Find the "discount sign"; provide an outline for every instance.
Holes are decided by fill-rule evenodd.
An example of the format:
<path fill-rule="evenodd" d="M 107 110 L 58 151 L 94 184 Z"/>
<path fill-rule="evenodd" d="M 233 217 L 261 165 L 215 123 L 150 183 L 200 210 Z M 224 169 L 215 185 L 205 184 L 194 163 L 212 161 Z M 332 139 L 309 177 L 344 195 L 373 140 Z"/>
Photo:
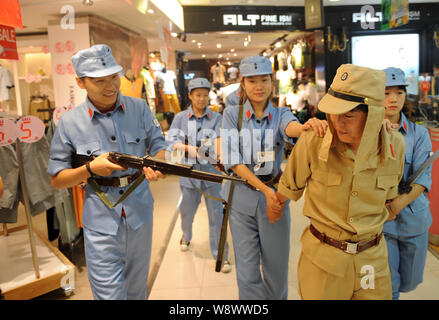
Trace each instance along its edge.
<path fill-rule="evenodd" d="M 38 117 L 34 116 L 25 116 L 20 119 L 16 124 L 18 128 L 19 132 L 19 140 L 26 143 L 31 143 L 35 142 L 39 140 L 43 137 L 45 132 L 45 128 L 44 124 Z"/>
<path fill-rule="evenodd" d="M 5 146 L 15 142 L 19 134 L 15 122 L 9 119 L 5 118 L 0 118 L 0 146 Z"/>
<path fill-rule="evenodd" d="M 44 124 L 38 117 L 32 116 L 25 116 L 20 119 L 17 123 L 9 119 L 5 118 L 0 118 L 0 146 L 5 146 L 11 144 L 16 141 L 17 137 L 21 142 L 31 143 L 35 142 L 39 140 L 43 137 L 45 132 L 45 128 Z"/>

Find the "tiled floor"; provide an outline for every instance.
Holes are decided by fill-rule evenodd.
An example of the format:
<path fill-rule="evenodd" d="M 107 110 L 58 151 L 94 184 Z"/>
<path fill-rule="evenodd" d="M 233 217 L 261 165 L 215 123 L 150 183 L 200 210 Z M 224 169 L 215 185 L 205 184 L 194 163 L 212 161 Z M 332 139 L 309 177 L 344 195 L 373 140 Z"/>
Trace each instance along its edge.
<path fill-rule="evenodd" d="M 174 229 L 169 229 L 172 222 L 180 194 L 177 179 L 172 178 L 166 183 L 159 183 L 152 188 L 155 199 L 153 254 L 151 263 L 151 267 L 157 265 L 157 272 L 148 298 L 153 300 L 238 299 L 238 292 L 233 253 L 233 246 L 228 235 L 230 250 L 229 259 L 232 264 L 232 271 L 228 274 L 214 272 L 215 262 L 210 253 L 208 239 L 208 224 L 206 208 L 203 201 L 195 217 L 193 228 L 193 237 L 189 252 L 180 252 L 179 241 L 181 237 L 180 217 L 178 216 Z M 308 225 L 308 219 L 302 215 L 303 200 L 290 203 L 291 217 L 291 243 L 289 277 L 289 299 L 295 300 L 300 298 L 297 291 L 297 264 L 301 248 L 300 239 L 303 229 Z M 424 282 L 415 290 L 409 293 L 401 294 L 401 299 L 439 299 L 439 259 L 428 252 L 424 278 Z M 43 295 L 38 299 L 63 299 L 86 300 L 93 299 L 88 281 L 85 261 L 79 259 L 77 266 L 76 288 L 73 295 L 66 297 L 60 292 L 56 291 Z M 46 235 L 45 213 L 33 218 L 34 225 Z M 165 239 L 168 231 L 172 232 L 169 242 L 166 248 Z M 25 223 L 24 217 L 19 217 L 19 224 Z M 160 257 L 165 248 L 164 256 Z"/>

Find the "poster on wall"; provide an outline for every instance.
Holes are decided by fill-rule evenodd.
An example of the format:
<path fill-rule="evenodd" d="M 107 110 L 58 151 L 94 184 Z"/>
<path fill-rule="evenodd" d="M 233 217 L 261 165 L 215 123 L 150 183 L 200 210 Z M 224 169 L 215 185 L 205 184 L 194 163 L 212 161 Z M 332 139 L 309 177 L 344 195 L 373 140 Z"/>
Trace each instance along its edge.
<path fill-rule="evenodd" d="M 409 23 L 409 5 L 408 0 L 382 0 L 381 10 L 382 14 L 382 19 L 381 30 L 385 30 L 398 27 L 405 24 Z"/>
<path fill-rule="evenodd" d="M 0 26 L 0 59 L 17 60 L 19 59 L 18 56 L 17 48 L 16 43 L 16 37 L 15 28 L 7 26 L 1 25 Z"/>
<path fill-rule="evenodd" d="M 78 105 L 84 101 L 86 97 L 86 92 L 78 87 L 76 80 L 76 74 L 72 63 L 71 58 L 75 53 L 90 46 L 89 31 L 89 27 L 88 20 L 76 21 L 73 29 L 63 29 L 60 25 L 60 21 L 50 21 L 48 28 L 49 50 L 51 54 L 52 73 L 55 103 L 55 107 L 62 107 L 70 109 Z"/>

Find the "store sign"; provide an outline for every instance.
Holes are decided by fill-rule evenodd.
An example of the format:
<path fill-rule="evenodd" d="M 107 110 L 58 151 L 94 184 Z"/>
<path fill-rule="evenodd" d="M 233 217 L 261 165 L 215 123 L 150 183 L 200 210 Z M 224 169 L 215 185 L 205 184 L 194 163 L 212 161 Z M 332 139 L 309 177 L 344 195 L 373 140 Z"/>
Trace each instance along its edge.
<path fill-rule="evenodd" d="M 0 119 L 0 146 L 5 146 L 11 144 L 15 142 L 17 138 L 22 142 L 29 143 L 33 143 L 39 141 L 45 134 L 45 126 L 43 122 L 37 117 L 33 116 L 26 116 L 21 118 L 16 123 L 12 120 L 6 118 Z"/>
<path fill-rule="evenodd" d="M 373 23 L 380 22 L 383 20 L 383 16 L 382 12 L 378 11 L 380 12 L 366 11 L 368 12 L 357 12 L 352 14 L 352 22 L 355 23 Z M 420 11 L 409 11 L 409 21 L 420 20 Z"/>
<path fill-rule="evenodd" d="M 238 14 L 223 14 L 223 23 L 226 27 L 227 25 L 240 26 L 253 26 L 257 25 L 266 26 L 292 26 L 292 15 L 276 15 L 278 14 L 271 15 L 265 14 L 261 15 L 257 14 L 250 14 L 246 15 Z"/>
<path fill-rule="evenodd" d="M 291 31 L 304 29 L 304 7 L 250 6 L 223 6 L 219 7 L 203 6 L 186 6 L 184 10 L 185 31 L 189 33 L 219 32 L 224 31 L 259 32 L 281 30 L 287 30 Z"/>
<path fill-rule="evenodd" d="M 16 43 L 16 37 L 15 28 L 7 26 L 0 25 L 0 59 L 19 60 L 18 55 Z"/>
<path fill-rule="evenodd" d="M 323 5 L 323 1 L 321 0 L 308 0 L 306 1 L 305 2 L 305 21 L 306 29 L 312 29 L 319 28 L 323 27 L 324 23 Z"/>

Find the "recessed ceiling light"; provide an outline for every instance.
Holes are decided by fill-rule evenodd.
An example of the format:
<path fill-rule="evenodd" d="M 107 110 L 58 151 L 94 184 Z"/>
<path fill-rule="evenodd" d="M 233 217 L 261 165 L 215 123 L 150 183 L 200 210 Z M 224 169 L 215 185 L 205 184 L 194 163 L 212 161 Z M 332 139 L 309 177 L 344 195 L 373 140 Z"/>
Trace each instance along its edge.
<path fill-rule="evenodd" d="M 151 14 L 155 13 L 154 12 L 154 10 L 152 9 L 148 9 L 147 12 Z"/>
<path fill-rule="evenodd" d="M 178 34 L 176 32 L 172 32 L 171 35 L 173 37 L 177 37 Z"/>
<path fill-rule="evenodd" d="M 192 43 L 195 43 L 197 41 L 194 39 L 193 38 Z"/>
<path fill-rule="evenodd" d="M 88 6 L 92 6 L 93 5 L 93 1 L 91 0 L 83 0 L 83 5 Z"/>
<path fill-rule="evenodd" d="M 205 58 L 207 56 L 204 54 L 203 53 L 202 58 Z"/>
<path fill-rule="evenodd" d="M 237 55 L 237 53 L 234 53 L 235 58 Z"/>
<path fill-rule="evenodd" d="M 222 58 L 223 56 L 224 55 L 220 54 L 219 53 L 218 58 Z"/>
<path fill-rule="evenodd" d="M 231 49 L 230 52 L 234 52 L 235 50 L 236 49 Z"/>
<path fill-rule="evenodd" d="M 221 48 L 223 46 L 221 44 L 217 44 L 217 48 Z"/>
<path fill-rule="evenodd" d="M 203 44 L 200 42 L 198 42 L 197 45 L 200 46 Z"/>
<path fill-rule="evenodd" d="M 248 44 L 248 41 L 244 41 L 244 46 L 248 46 L 249 42 Z"/>
<path fill-rule="evenodd" d="M 278 42 L 275 44 L 276 48 L 280 48 L 282 45 L 282 43 L 280 42 Z"/>

